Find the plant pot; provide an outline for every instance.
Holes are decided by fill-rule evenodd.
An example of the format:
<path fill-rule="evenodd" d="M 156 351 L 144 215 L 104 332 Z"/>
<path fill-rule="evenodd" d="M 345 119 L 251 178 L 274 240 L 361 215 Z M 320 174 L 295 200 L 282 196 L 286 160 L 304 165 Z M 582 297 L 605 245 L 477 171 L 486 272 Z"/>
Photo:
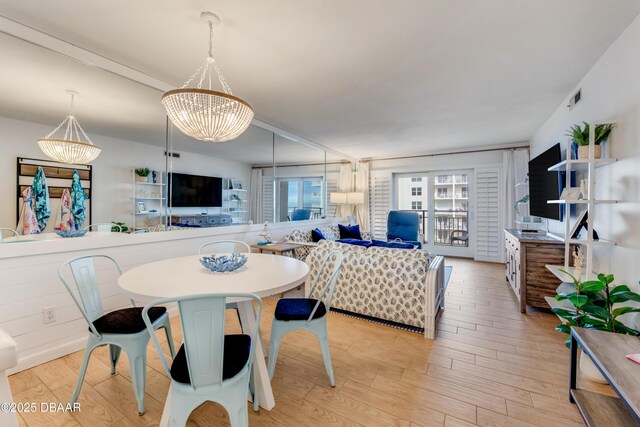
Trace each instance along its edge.
<path fill-rule="evenodd" d="M 136 181 L 139 182 L 148 182 L 148 176 L 142 176 L 136 175 Z"/>
<path fill-rule="evenodd" d="M 598 369 L 593 363 L 591 359 L 582 351 L 580 356 L 580 360 L 579 364 L 581 373 L 588 379 L 595 382 L 603 384 L 609 384 L 606 380 L 602 375 Z"/>
<path fill-rule="evenodd" d="M 589 146 L 579 146 L 578 149 L 578 159 L 588 159 L 589 157 Z M 595 145 L 594 148 L 594 158 L 596 159 L 600 159 L 602 154 L 602 149 L 600 145 Z"/>

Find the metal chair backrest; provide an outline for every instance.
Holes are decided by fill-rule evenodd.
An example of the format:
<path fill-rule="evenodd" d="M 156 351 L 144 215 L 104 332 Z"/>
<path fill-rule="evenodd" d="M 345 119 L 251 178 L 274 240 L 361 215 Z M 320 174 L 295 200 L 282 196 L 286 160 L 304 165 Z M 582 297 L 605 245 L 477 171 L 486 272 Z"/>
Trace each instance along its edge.
<path fill-rule="evenodd" d="M 250 253 L 251 251 L 250 246 L 246 243 L 241 241 L 233 240 L 222 240 L 203 244 L 199 249 L 198 253 L 201 255 L 207 253 L 231 253 L 235 252 L 244 253 Z"/>
<path fill-rule="evenodd" d="M 327 312 L 329 311 L 336 284 L 341 268 L 344 256 L 343 256 L 342 252 L 336 250 L 329 253 L 325 257 L 311 288 L 309 295 L 313 295 L 320 278 L 324 275 L 325 268 L 329 268 L 328 262 L 333 256 L 334 260 L 333 269 L 327 279 L 321 291 L 318 296 L 318 300 L 307 321 L 308 322 L 312 320 L 314 315 L 320 304 L 326 296 L 326 300 L 324 302 Z"/>
<path fill-rule="evenodd" d="M 187 363 L 192 388 L 220 385 L 223 380 L 225 312 L 227 298 L 242 299 L 252 299 L 258 303 L 255 325 L 259 325 L 262 308 L 262 301 L 256 294 L 208 294 L 161 299 L 151 302 L 144 307 L 142 314 L 143 319 L 149 331 L 153 331 L 148 313 L 149 309 L 155 306 L 173 303 L 178 304 Z M 158 352 L 166 373 L 171 377 L 170 368 L 156 335 L 151 332 L 151 337 Z M 250 331 L 251 345 L 249 357 L 247 363 L 252 361 L 256 341 L 259 337 L 258 326 L 255 331 Z"/>
<path fill-rule="evenodd" d="M 91 231 L 92 229 L 96 229 L 96 231 L 101 232 L 121 232 L 122 230 L 121 226 L 117 224 L 113 223 L 98 223 L 94 224 L 91 224 L 84 228 L 84 230 Z"/>
<path fill-rule="evenodd" d="M 9 228 L 0 227 L 0 243 L 3 239 L 3 232 L 7 232 L 11 234 L 12 235 L 8 237 L 14 237 L 19 236 L 19 234 L 16 230 Z"/>
<path fill-rule="evenodd" d="M 117 270 L 119 275 L 122 275 L 122 270 L 116 261 L 111 257 L 104 255 L 89 255 L 68 260 L 61 265 L 58 270 L 58 276 L 68 291 L 75 303 L 78 307 L 93 333 L 100 336 L 92 322 L 101 317 L 104 313 L 99 290 L 99 286 L 96 275 L 94 259 L 101 258 L 111 261 Z M 78 296 L 76 294 L 69 283 L 64 276 L 64 271 L 67 266 L 70 268 Z"/>

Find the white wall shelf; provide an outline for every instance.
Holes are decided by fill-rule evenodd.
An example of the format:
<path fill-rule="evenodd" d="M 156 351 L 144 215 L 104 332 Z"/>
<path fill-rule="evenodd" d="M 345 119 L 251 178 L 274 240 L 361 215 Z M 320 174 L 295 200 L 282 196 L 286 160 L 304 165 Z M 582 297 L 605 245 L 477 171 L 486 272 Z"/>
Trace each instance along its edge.
<path fill-rule="evenodd" d="M 132 193 L 131 197 L 132 203 L 132 209 L 130 213 L 132 218 L 132 230 L 149 227 L 160 224 L 164 224 L 164 219 L 166 210 L 165 195 L 165 184 L 162 173 L 157 174 L 158 182 L 139 181 L 134 169 L 132 171 Z M 145 210 L 141 212 L 138 203 L 143 203 Z M 157 212 L 148 212 L 153 209 Z"/>
<path fill-rule="evenodd" d="M 562 281 L 567 281 L 567 275 L 558 271 L 561 268 L 567 271 L 572 271 L 574 267 L 569 267 L 573 255 L 571 251 L 572 245 L 582 245 L 586 247 L 585 268 L 586 273 L 581 276 L 582 280 L 590 280 L 594 278 L 593 267 L 593 250 L 594 246 L 617 245 L 613 241 L 605 239 L 594 240 L 593 235 L 595 211 L 595 206 L 599 204 L 616 204 L 618 200 L 603 200 L 595 198 L 595 168 L 614 164 L 618 159 L 612 158 L 595 159 L 595 127 L 602 124 L 616 124 L 614 123 L 590 123 L 589 128 L 589 157 L 585 159 L 571 159 L 571 142 L 569 141 L 565 160 L 548 168 L 549 171 L 566 171 L 566 188 L 571 186 L 571 172 L 576 171 L 586 173 L 588 199 L 575 200 L 548 200 L 550 204 L 566 204 L 565 235 L 565 262 L 564 266 L 546 265 L 548 269 Z M 586 238 L 582 239 L 575 239 L 570 236 L 573 229 L 570 216 L 570 205 L 582 205 L 587 212 L 587 220 Z"/>
<path fill-rule="evenodd" d="M 569 160 L 565 160 L 554 165 L 548 168 L 548 171 L 564 171 L 567 165 L 571 165 L 573 170 L 588 169 L 589 163 L 589 159 L 573 159 Z M 596 168 L 608 165 L 617 161 L 617 159 L 613 158 L 605 158 L 603 159 L 594 159 Z"/>
<path fill-rule="evenodd" d="M 233 178 L 223 178 L 223 194 L 222 213 L 229 215 L 232 217 L 233 224 L 245 224 L 249 222 L 248 203 L 246 192 L 249 191 L 245 188 L 244 181 L 245 180 Z M 232 188 L 234 184 L 238 184 L 243 188 Z M 233 196 L 238 197 L 238 199 L 234 199 Z"/>
<path fill-rule="evenodd" d="M 578 199 L 574 200 L 548 200 L 547 203 L 550 204 L 587 204 L 591 203 L 596 204 L 611 204 L 618 203 L 618 200 L 607 200 L 587 199 Z"/>

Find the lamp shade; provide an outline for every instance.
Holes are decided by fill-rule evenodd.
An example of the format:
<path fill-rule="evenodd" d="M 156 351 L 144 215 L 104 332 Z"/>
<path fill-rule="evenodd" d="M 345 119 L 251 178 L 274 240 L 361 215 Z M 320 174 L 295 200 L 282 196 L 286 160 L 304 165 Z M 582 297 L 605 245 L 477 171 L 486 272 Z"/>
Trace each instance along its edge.
<path fill-rule="evenodd" d="M 346 194 L 348 204 L 356 204 L 354 205 L 364 204 L 365 200 L 365 196 L 363 192 L 350 192 Z"/>
<path fill-rule="evenodd" d="M 330 203 L 335 204 L 346 204 L 347 202 L 347 193 L 335 192 L 334 193 L 330 193 Z"/>

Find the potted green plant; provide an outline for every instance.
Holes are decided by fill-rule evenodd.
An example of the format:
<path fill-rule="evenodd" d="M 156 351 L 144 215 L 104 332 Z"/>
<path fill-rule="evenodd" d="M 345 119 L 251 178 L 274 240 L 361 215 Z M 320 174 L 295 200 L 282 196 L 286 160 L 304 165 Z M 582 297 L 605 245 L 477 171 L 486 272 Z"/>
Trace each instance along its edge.
<path fill-rule="evenodd" d="M 566 135 L 573 138 L 573 142 L 577 143 L 578 149 L 578 159 L 588 159 L 589 155 L 589 124 L 583 121 L 584 127 L 576 124 L 571 127 Z M 601 158 L 602 154 L 601 144 L 605 142 L 610 134 L 613 127 L 613 124 L 602 124 L 595 127 L 594 156 L 597 159 Z"/>
<path fill-rule="evenodd" d="M 634 329 L 621 322 L 618 318 L 623 315 L 636 312 L 640 312 L 640 308 L 622 304 L 631 301 L 640 302 L 640 295 L 631 291 L 627 285 L 612 286 L 614 279 L 613 274 L 598 274 L 598 280 L 587 281 L 583 282 L 563 269 L 562 272 L 570 276 L 573 281 L 573 289 L 568 292 L 559 292 L 554 299 L 558 301 L 568 301 L 573 308 L 551 308 L 554 313 L 565 321 L 556 327 L 556 330 L 569 335 L 571 326 L 587 328 L 629 335 L 640 335 L 640 331 Z M 580 360 L 580 369 L 588 378 L 598 382 L 606 382 L 589 358 L 582 354 Z M 570 337 L 565 342 L 568 348 L 570 345 Z"/>
<path fill-rule="evenodd" d="M 124 222 L 119 222 L 114 221 L 110 222 L 113 224 L 111 231 L 114 232 L 128 233 L 129 232 L 129 228 L 128 227 Z"/>
<path fill-rule="evenodd" d="M 146 182 L 148 181 L 148 177 L 150 173 L 151 172 L 149 168 L 145 167 L 146 168 L 139 168 L 135 169 L 136 178 L 138 182 Z"/>

